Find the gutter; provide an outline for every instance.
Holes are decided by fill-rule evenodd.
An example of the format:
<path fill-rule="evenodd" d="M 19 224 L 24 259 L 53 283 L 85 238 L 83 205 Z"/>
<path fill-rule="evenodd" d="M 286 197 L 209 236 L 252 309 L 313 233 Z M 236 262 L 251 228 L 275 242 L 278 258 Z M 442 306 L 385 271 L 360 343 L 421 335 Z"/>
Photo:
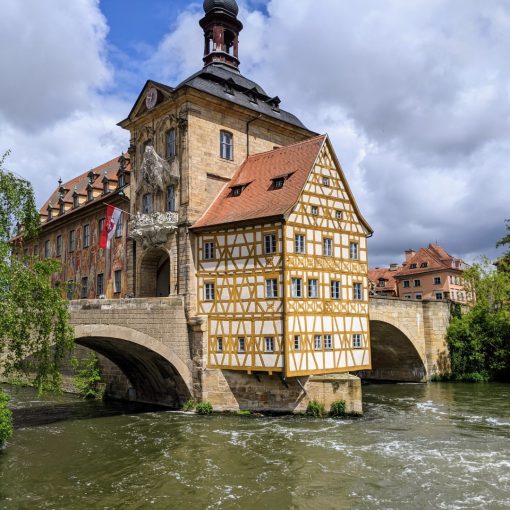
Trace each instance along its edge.
<path fill-rule="evenodd" d="M 246 154 L 247 158 L 250 154 L 249 133 L 249 128 L 251 123 L 261 118 L 263 116 L 260 112 L 257 116 L 247 121 L 246 126 Z"/>

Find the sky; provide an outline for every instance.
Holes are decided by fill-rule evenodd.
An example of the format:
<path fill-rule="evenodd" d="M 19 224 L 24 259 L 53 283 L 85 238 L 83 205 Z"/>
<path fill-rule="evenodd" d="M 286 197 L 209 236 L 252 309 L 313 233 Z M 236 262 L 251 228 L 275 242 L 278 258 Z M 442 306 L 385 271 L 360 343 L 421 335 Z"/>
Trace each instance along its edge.
<path fill-rule="evenodd" d="M 356 0 L 238 0 L 244 29 L 240 36 L 241 72 L 283 101 L 280 107 L 297 115 L 313 131 L 329 134 L 360 209 L 375 231 L 370 241 L 370 266 L 380 266 L 402 261 L 404 250 L 438 242 L 450 253 L 471 262 L 481 255 L 497 257 L 496 241 L 505 234 L 504 220 L 510 216 L 510 3 L 506 0 Z M 2 0 L 0 23 L 0 154 L 10 149 L 6 167 L 33 182 L 39 206 L 48 198 L 60 177 L 65 181 L 116 156 L 129 145 L 129 134 L 115 125 L 128 114 L 147 78 L 173 85 L 202 68 L 203 41 L 198 21 L 203 14 L 202 1 L 163 0 Z"/>

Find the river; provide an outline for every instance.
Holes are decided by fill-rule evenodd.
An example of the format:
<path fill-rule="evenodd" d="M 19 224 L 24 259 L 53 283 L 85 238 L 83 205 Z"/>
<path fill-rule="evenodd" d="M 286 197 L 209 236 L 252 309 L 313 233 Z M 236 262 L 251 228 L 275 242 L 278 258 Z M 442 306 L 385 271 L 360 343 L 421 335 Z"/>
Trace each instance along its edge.
<path fill-rule="evenodd" d="M 454 509 L 510 509 L 510 385 L 433 383 L 429 384 L 364 385 L 365 416 L 361 418 L 340 420 L 285 416 L 280 417 L 220 415 L 202 417 L 197 415 L 109 404 L 80 402 L 70 396 L 37 398 L 31 390 L 8 387 L 16 413 L 18 427 L 8 446 L 0 455 L 0 509 L 175 509 Z"/>

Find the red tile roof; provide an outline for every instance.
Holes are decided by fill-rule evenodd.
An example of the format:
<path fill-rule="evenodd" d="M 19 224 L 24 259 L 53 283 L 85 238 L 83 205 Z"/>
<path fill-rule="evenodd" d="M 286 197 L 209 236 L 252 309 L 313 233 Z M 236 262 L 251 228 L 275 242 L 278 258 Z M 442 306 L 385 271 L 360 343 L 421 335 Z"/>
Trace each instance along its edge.
<path fill-rule="evenodd" d="M 97 176 L 93 183 L 93 189 L 98 190 L 103 190 L 102 180 L 105 175 L 110 181 L 110 188 L 113 192 L 118 181 L 117 173 L 119 169 L 119 157 L 117 157 L 97 167 L 87 171 L 62 184 L 62 188 L 66 190 L 63 197 L 64 203 L 73 203 L 73 195 L 75 192 L 82 197 L 87 195 L 88 175 L 91 171 Z M 48 207 L 51 203 L 52 209 L 58 211 L 60 195 L 59 192 L 60 186 L 58 186 L 40 209 L 40 215 L 45 218 L 48 214 Z M 126 163 L 125 171 L 128 175 L 131 169 L 130 165 L 129 154 L 125 153 Z M 66 211 L 64 215 L 72 211 L 72 209 Z M 83 205 L 83 200 L 81 200 L 79 205 Z M 58 215 L 53 218 L 56 219 Z"/>
<path fill-rule="evenodd" d="M 463 261 L 450 255 L 440 246 L 436 244 L 429 244 L 428 248 L 421 248 L 407 261 L 403 264 L 403 268 L 399 271 L 398 278 L 411 276 L 411 275 L 415 274 L 438 271 L 438 270 L 453 269 L 462 270 L 464 266 Z M 411 267 L 415 265 L 417 267 Z"/>
<path fill-rule="evenodd" d="M 304 185 L 326 139 L 326 135 L 322 135 L 298 143 L 266 152 L 250 156 L 246 159 L 201 218 L 191 228 L 197 228 L 249 220 L 266 218 L 283 215 L 297 202 Z M 273 179 L 288 175 L 282 188 L 274 189 Z M 232 196 L 232 188 L 245 185 L 239 196 Z"/>
<path fill-rule="evenodd" d="M 395 277 L 398 273 L 401 268 L 400 267 L 392 271 L 390 268 L 379 268 L 369 269 L 368 274 L 368 279 L 374 283 L 377 291 L 383 292 L 388 291 L 392 291 L 396 292 L 396 284 Z M 384 279 L 385 283 L 384 287 L 379 286 L 379 280 Z"/>

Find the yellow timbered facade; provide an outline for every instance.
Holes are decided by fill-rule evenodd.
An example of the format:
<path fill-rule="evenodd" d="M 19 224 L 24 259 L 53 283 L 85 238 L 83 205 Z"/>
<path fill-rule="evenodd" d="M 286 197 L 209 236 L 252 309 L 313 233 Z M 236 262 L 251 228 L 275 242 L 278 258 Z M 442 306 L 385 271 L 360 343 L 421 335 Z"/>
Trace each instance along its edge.
<path fill-rule="evenodd" d="M 359 211 L 327 136 L 319 136 L 300 143 L 248 157 L 203 216 L 195 224 L 198 289 L 198 312 L 208 318 L 208 367 L 259 372 L 282 372 L 287 377 L 315 374 L 336 373 L 371 368 L 368 313 L 367 238 L 372 232 Z"/>

